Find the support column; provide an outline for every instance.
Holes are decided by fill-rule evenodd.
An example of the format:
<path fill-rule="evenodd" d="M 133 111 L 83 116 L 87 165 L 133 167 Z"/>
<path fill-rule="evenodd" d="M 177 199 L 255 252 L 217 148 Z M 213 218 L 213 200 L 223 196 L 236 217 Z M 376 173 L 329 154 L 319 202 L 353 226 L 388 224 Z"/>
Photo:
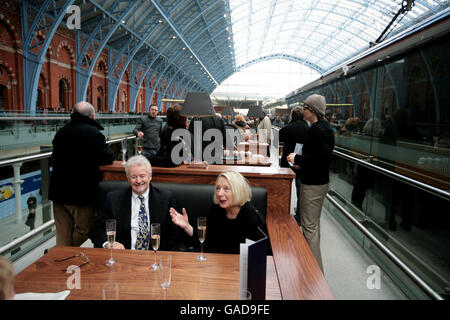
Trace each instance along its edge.
<path fill-rule="evenodd" d="M 22 211 L 21 190 L 21 184 L 25 181 L 20 179 L 20 169 L 22 165 L 21 161 L 20 163 L 13 164 L 14 174 L 14 180 L 13 180 L 15 200 L 16 214 L 16 223 L 21 225 L 22 221 Z"/>

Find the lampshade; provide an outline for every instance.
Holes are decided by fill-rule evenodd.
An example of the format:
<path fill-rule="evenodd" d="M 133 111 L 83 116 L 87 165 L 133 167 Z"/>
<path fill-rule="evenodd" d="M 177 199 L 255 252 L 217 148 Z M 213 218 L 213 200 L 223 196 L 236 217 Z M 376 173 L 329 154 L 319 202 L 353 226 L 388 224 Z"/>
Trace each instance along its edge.
<path fill-rule="evenodd" d="M 235 113 L 232 107 L 227 107 L 225 108 L 224 108 L 221 114 L 222 115 L 229 116 L 233 116 L 237 114 L 236 111 Z"/>
<path fill-rule="evenodd" d="M 266 115 L 265 114 L 261 106 L 251 106 L 249 109 L 248 114 L 247 112 L 247 117 L 262 118 Z"/>
<path fill-rule="evenodd" d="M 215 116 L 215 111 L 213 107 L 212 102 L 208 93 L 202 92 L 189 92 L 186 97 L 182 105 L 181 116 L 194 116 L 198 117 L 211 116 Z"/>

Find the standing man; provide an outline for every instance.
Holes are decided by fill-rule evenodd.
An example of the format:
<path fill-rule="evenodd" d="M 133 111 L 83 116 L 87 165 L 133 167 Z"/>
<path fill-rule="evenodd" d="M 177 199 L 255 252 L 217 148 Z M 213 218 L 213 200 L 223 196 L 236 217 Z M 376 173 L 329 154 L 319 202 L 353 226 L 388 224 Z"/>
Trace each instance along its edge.
<path fill-rule="evenodd" d="M 53 201 L 53 209 L 56 228 L 56 246 L 79 246 L 87 240 L 89 232 L 95 218 L 98 189 L 98 184 L 102 179 L 102 175 L 99 169 L 101 165 L 111 164 L 113 160 L 113 154 L 110 148 L 106 143 L 105 136 L 99 131 L 104 129 L 95 119 L 95 109 L 90 103 L 83 101 L 75 104 L 71 116 L 71 121 L 58 131 L 53 140 L 53 150 L 51 158 L 51 162 L 53 169 L 50 179 L 49 192 L 49 199 Z"/>
<path fill-rule="evenodd" d="M 303 114 L 304 120 L 309 121 L 311 125 L 302 150 L 302 155 L 298 155 L 291 153 L 287 158 L 288 161 L 300 166 L 300 177 L 302 184 L 300 195 L 300 202 L 301 226 L 306 239 L 323 273 L 323 267 L 320 248 L 320 218 L 323 202 L 329 188 L 329 166 L 331 162 L 332 153 L 334 146 L 334 135 L 329 123 L 325 118 L 326 103 L 324 97 L 317 94 L 312 94 L 305 100 Z"/>
<path fill-rule="evenodd" d="M 143 150 L 142 154 L 150 160 L 155 157 L 160 147 L 160 136 L 163 122 L 161 118 L 157 117 L 158 109 L 157 104 L 151 104 L 148 115 L 139 118 L 135 128 L 132 132 L 139 138 L 143 138 Z"/>
<path fill-rule="evenodd" d="M 279 142 L 284 144 L 283 147 L 283 153 L 281 159 L 280 166 L 282 167 L 291 168 L 287 160 L 287 156 L 295 151 L 296 144 L 304 144 L 306 139 L 309 128 L 308 124 L 303 120 L 302 110 L 301 107 L 294 107 L 291 112 L 291 120 L 289 124 L 280 129 L 279 134 Z M 301 184 L 300 169 L 292 166 L 292 170 L 296 173 L 295 183 L 296 187 L 297 201 L 296 213 L 295 218 L 298 224 L 301 225 L 300 214 L 300 196 Z"/>
<path fill-rule="evenodd" d="M 117 223 L 116 237 L 113 245 L 113 249 L 131 249 L 142 250 L 151 249 L 150 238 L 150 227 L 152 223 L 160 223 L 161 231 L 161 235 L 160 250 L 179 250 L 181 245 L 179 238 L 181 234 L 181 229 L 172 222 L 169 212 L 170 207 L 177 208 L 173 192 L 155 187 L 150 183 L 152 179 L 152 170 L 150 162 L 143 155 L 138 155 L 130 158 L 125 165 L 125 171 L 130 187 L 109 192 L 106 197 L 106 200 L 97 217 L 90 233 L 90 237 L 95 247 L 103 247 L 110 248 L 106 238 L 105 226 L 107 219 L 116 219 Z"/>

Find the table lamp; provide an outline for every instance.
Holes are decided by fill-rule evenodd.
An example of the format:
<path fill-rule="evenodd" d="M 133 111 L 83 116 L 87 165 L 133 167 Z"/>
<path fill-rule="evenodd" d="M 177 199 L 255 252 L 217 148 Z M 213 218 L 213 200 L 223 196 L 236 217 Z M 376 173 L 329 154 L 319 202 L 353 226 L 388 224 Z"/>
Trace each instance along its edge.
<path fill-rule="evenodd" d="M 204 92 L 189 92 L 186 96 L 184 103 L 180 104 L 182 105 L 181 116 L 205 117 L 209 117 L 216 116 L 209 94 Z M 194 162 L 187 167 L 207 167 L 207 162 L 202 162 L 202 126 L 200 121 L 194 121 Z"/>
<path fill-rule="evenodd" d="M 261 106 L 251 106 L 248 111 L 247 116 L 249 119 L 250 117 L 257 118 L 264 118 L 265 114 Z"/>

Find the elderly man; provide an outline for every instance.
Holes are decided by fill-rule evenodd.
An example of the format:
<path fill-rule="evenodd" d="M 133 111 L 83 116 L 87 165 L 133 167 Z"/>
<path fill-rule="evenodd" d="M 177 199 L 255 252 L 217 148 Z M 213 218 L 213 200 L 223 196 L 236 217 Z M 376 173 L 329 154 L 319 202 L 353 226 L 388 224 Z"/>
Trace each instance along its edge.
<path fill-rule="evenodd" d="M 142 154 L 150 160 L 155 157 L 160 147 L 160 136 L 162 128 L 163 122 L 157 115 L 158 111 L 158 108 L 156 104 L 151 104 L 148 115 L 139 118 L 135 128 L 134 127 L 133 133 L 139 138 L 143 138 L 143 150 Z"/>
<path fill-rule="evenodd" d="M 326 104 L 324 96 L 316 94 L 308 96 L 304 103 L 303 118 L 311 124 L 302 151 L 302 155 L 291 153 L 287 158 L 288 161 L 300 166 L 300 179 L 302 183 L 300 194 L 300 204 L 301 226 L 306 239 L 321 269 L 323 270 L 320 247 L 320 218 L 323 202 L 329 187 L 329 167 L 335 142 L 334 135 L 329 123 L 325 118 Z"/>
<path fill-rule="evenodd" d="M 116 219 L 116 240 L 113 246 L 114 249 L 131 249 L 142 250 L 151 249 L 150 240 L 150 225 L 153 223 L 160 223 L 161 237 L 160 250 L 180 250 L 180 244 L 179 239 L 181 229 L 172 222 L 169 213 L 169 209 L 176 206 L 175 199 L 171 191 L 158 188 L 151 185 L 152 175 L 152 169 L 150 163 L 144 156 L 139 155 L 133 157 L 128 160 L 125 166 L 126 173 L 130 187 L 126 189 L 120 189 L 107 193 L 106 202 L 98 215 L 90 234 L 90 237 L 95 247 L 102 247 L 109 248 L 107 241 L 105 225 L 108 219 Z"/>
<path fill-rule="evenodd" d="M 49 194 L 49 199 L 53 201 L 53 206 L 56 229 L 56 245 L 61 246 L 79 246 L 87 240 L 90 228 L 95 220 L 95 216 L 99 183 L 102 179 L 102 175 L 99 169 L 101 165 L 110 164 L 113 160 L 113 154 L 110 148 L 106 143 L 105 137 L 100 131 L 104 128 L 95 121 L 95 109 L 90 103 L 84 101 L 75 103 L 70 122 L 57 132 L 53 140 L 53 149 L 51 160 L 53 170 L 50 177 Z"/>

